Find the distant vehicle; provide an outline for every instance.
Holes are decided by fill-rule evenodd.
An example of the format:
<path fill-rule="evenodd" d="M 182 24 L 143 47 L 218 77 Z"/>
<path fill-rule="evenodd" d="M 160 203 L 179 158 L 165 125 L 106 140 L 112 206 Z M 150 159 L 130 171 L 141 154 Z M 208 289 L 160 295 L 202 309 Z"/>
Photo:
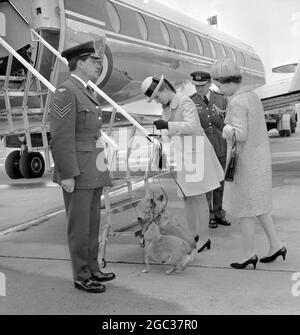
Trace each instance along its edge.
<path fill-rule="evenodd" d="M 278 130 L 279 134 L 279 136 L 283 137 L 284 136 L 289 136 L 293 133 L 295 133 L 295 131 L 297 124 L 297 114 L 296 109 L 294 105 L 289 105 L 291 106 L 287 106 L 266 111 L 265 112 L 265 117 L 268 131 L 274 128 Z"/>

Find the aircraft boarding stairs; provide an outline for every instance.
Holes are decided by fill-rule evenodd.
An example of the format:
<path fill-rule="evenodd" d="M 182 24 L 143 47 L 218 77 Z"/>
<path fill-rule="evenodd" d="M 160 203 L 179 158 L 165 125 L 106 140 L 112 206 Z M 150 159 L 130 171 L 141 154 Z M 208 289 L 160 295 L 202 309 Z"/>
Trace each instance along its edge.
<path fill-rule="evenodd" d="M 67 63 L 66 59 L 32 29 L 32 36 L 35 41 L 41 43 L 56 55 L 55 63 L 50 78 L 50 82 L 46 79 L 5 41 L 0 36 L 0 43 L 9 53 L 5 77 L 0 79 L 4 83 L 0 90 L 0 99 L 4 99 L 5 107 L 0 110 L 0 136 L 18 135 L 21 145 L 21 150 L 10 153 L 6 162 L 6 169 L 9 176 L 14 179 L 23 177 L 27 178 L 38 177 L 43 173 L 45 168 L 43 158 L 40 152 L 44 152 L 47 170 L 51 171 L 51 166 L 49 142 L 49 136 L 50 130 L 48 116 L 51 94 L 55 92 L 55 79 L 59 61 Z M 122 113 L 132 125 L 130 135 L 128 148 L 125 159 L 127 168 L 123 176 L 110 170 L 116 160 L 119 147 L 114 140 L 103 132 L 101 137 L 108 160 L 109 168 L 114 186 L 103 188 L 102 207 L 105 211 L 106 217 L 105 223 L 101 225 L 101 229 L 99 258 L 102 267 L 106 267 L 105 255 L 107 240 L 110 235 L 125 234 L 132 234 L 140 228 L 137 222 L 137 214 L 133 221 L 113 229 L 112 215 L 120 213 L 135 208 L 142 198 L 150 195 L 150 182 L 155 180 L 167 172 L 157 171 L 151 171 L 151 167 L 158 161 L 159 143 L 154 137 L 149 136 L 148 131 L 144 128 L 132 117 L 128 114 L 93 83 L 89 82 L 90 86 L 110 104 L 113 108 L 107 133 L 111 135 L 113 131 L 116 112 Z M 150 156 L 145 172 L 138 176 L 132 174 L 129 168 L 129 161 L 132 143 L 137 130 L 148 139 L 150 144 Z M 11 67 L 14 56 L 27 70 L 27 74 L 22 77 L 11 76 Z M 37 97 L 39 101 L 39 108 L 28 108 L 28 101 L 29 97 Z M 34 146 L 34 135 L 38 135 L 42 140 L 42 145 Z M 22 102 L 19 106 L 12 106 L 10 98 L 17 98 Z M 22 90 L 10 88 L 17 82 L 24 82 Z M 144 191 L 136 195 L 135 190 L 137 186 Z M 37 65 L 39 60 L 37 55 Z"/>

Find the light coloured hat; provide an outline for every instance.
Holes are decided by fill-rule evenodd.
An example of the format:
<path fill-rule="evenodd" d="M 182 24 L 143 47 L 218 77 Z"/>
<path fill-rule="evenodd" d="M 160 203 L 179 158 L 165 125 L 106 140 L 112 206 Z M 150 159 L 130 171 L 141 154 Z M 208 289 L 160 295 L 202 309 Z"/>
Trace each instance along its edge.
<path fill-rule="evenodd" d="M 143 81 L 141 85 L 141 89 L 145 95 L 149 98 L 146 102 L 150 102 L 154 99 L 158 92 L 164 80 L 164 76 L 162 75 L 160 78 L 152 76 L 148 77 Z"/>
<path fill-rule="evenodd" d="M 219 60 L 213 65 L 212 65 L 210 73 L 213 78 L 218 78 L 236 76 L 240 76 L 241 74 L 240 68 L 238 64 L 232 59 L 228 58 L 223 58 L 225 59 Z"/>

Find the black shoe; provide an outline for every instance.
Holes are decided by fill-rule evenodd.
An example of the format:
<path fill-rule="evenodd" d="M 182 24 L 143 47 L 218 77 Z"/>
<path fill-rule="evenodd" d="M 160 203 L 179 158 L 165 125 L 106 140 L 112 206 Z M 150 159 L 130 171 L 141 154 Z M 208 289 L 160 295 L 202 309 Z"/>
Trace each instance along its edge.
<path fill-rule="evenodd" d="M 98 282 L 97 282 L 90 278 L 87 279 L 83 281 L 74 281 L 74 284 L 75 288 L 82 290 L 89 293 L 101 293 L 105 291 L 105 286 Z"/>
<path fill-rule="evenodd" d="M 100 271 L 97 272 L 92 274 L 92 278 L 94 281 L 101 282 L 109 281 L 115 279 L 116 277 L 114 273 L 104 273 Z"/>
<path fill-rule="evenodd" d="M 234 263 L 230 264 L 230 266 L 236 269 L 243 269 L 247 267 L 247 265 L 252 264 L 254 268 L 255 269 L 256 269 L 256 265 L 258 261 L 258 259 L 257 255 L 255 255 L 246 261 L 242 263 Z"/>
<path fill-rule="evenodd" d="M 273 262 L 277 257 L 282 256 L 283 260 L 285 260 L 286 255 L 287 251 L 286 247 L 283 247 L 280 249 L 272 255 L 270 256 L 264 257 L 260 259 L 261 264 L 262 263 L 266 263 Z"/>
<path fill-rule="evenodd" d="M 210 219 L 209 224 L 209 228 L 217 228 L 218 226 L 218 224 L 215 219 Z"/>
<path fill-rule="evenodd" d="M 215 220 L 217 223 L 217 224 L 225 226 L 230 226 L 231 224 L 231 222 L 230 222 L 224 218 L 217 218 L 216 216 Z"/>
<path fill-rule="evenodd" d="M 205 248 L 210 249 L 211 247 L 211 241 L 209 238 L 206 243 L 201 247 L 198 249 L 197 253 L 199 253 L 205 249 Z"/>

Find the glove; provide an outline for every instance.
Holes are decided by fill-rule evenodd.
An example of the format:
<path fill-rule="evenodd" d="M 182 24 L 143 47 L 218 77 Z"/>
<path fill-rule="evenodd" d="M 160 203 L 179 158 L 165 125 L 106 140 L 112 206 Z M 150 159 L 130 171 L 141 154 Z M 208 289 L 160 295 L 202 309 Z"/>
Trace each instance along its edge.
<path fill-rule="evenodd" d="M 228 124 L 223 128 L 222 137 L 225 139 L 231 139 L 233 137 L 234 129 L 230 124 Z"/>
<path fill-rule="evenodd" d="M 166 129 L 168 129 L 168 122 L 160 119 L 161 120 L 158 120 L 154 121 L 154 124 L 157 130 Z"/>

